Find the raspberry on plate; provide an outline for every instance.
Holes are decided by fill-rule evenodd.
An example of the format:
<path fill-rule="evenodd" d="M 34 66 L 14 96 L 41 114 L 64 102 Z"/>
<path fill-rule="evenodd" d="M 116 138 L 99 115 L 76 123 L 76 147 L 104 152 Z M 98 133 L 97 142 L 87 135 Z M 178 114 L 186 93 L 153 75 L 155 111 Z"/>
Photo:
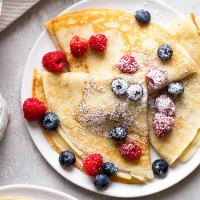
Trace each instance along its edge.
<path fill-rule="evenodd" d="M 88 48 L 88 44 L 89 45 L 87 40 L 78 36 L 75 36 L 71 39 L 70 44 L 70 48 L 71 52 L 74 57 L 79 57 L 86 53 Z"/>
<path fill-rule="evenodd" d="M 96 51 L 103 52 L 105 52 L 106 51 L 107 43 L 108 40 L 106 36 L 102 34 L 98 34 L 96 35 L 92 35 L 89 40 L 89 44 L 92 49 Z"/>
<path fill-rule="evenodd" d="M 67 64 L 67 60 L 65 54 L 63 52 L 59 51 L 53 51 L 48 53 L 43 56 L 42 61 L 43 67 L 45 67 L 48 71 L 55 72 L 61 72 L 66 65 Z"/>
<path fill-rule="evenodd" d="M 95 176 L 101 172 L 102 165 L 103 163 L 103 159 L 101 155 L 97 153 L 95 153 L 87 157 L 83 160 L 83 166 L 85 170 L 86 173 L 90 176 Z"/>
<path fill-rule="evenodd" d="M 147 73 L 146 78 L 147 82 L 149 87 L 153 89 L 157 89 L 161 88 L 161 87 L 167 80 L 167 71 L 161 68 L 155 68 L 153 69 L 152 69 Z"/>
<path fill-rule="evenodd" d="M 155 100 L 155 106 L 160 114 L 161 113 L 168 115 L 166 116 L 173 116 L 175 112 L 175 106 L 172 100 L 166 95 L 162 95 L 158 96 Z"/>
<path fill-rule="evenodd" d="M 45 113 L 47 109 L 43 102 L 42 102 L 36 98 L 29 98 L 25 100 L 23 104 L 23 108 L 24 118 L 29 121 L 35 121 L 40 120 Z"/>
<path fill-rule="evenodd" d="M 138 70 L 139 66 L 136 61 L 134 57 L 128 54 L 123 56 L 122 56 L 120 60 L 118 61 L 117 66 L 122 73 L 134 73 Z"/>
<path fill-rule="evenodd" d="M 174 118 L 170 116 L 168 116 L 162 113 L 156 113 L 153 120 L 153 127 L 155 135 L 159 137 L 163 137 L 164 136 L 170 132 L 174 124 Z"/>
<path fill-rule="evenodd" d="M 136 160 L 140 158 L 141 156 L 141 149 L 135 142 L 131 141 L 131 142 L 124 143 L 120 148 L 120 153 L 122 156 L 123 157 L 128 160 Z"/>

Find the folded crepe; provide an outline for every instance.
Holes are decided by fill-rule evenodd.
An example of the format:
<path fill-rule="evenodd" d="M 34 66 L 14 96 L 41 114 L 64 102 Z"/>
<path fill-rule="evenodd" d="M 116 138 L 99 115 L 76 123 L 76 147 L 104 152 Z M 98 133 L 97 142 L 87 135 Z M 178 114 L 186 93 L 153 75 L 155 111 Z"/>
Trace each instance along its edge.
<path fill-rule="evenodd" d="M 139 25 L 133 14 L 124 11 L 109 9 L 87 9 L 66 14 L 56 17 L 46 23 L 45 25 L 56 47 L 66 53 L 69 65 L 68 67 L 69 71 L 77 72 L 77 71 L 94 73 L 97 74 L 111 74 L 115 73 L 119 74 L 120 72 L 115 66 L 122 56 L 126 54 L 131 54 L 134 56 L 140 67 L 140 71 L 146 72 L 150 69 L 158 67 L 164 68 L 168 74 L 168 81 L 166 85 L 170 82 L 184 78 L 195 71 L 195 66 L 193 60 L 183 46 L 179 44 L 178 40 L 174 38 L 164 29 L 152 22 L 148 25 L 144 26 Z M 104 53 L 95 52 L 89 48 L 88 52 L 83 56 L 79 58 L 74 58 L 70 51 L 70 41 L 74 35 L 77 35 L 84 38 L 89 39 L 91 35 L 100 33 L 106 35 L 108 39 L 107 51 Z M 157 52 L 158 47 L 163 44 L 169 44 L 173 49 L 173 57 L 167 62 L 162 62 L 158 59 Z"/>
<path fill-rule="evenodd" d="M 147 113 L 147 91 L 143 73 L 137 73 L 134 77 L 121 76 L 130 83 L 139 83 L 142 85 L 144 92 L 143 98 L 136 102 L 131 101 L 126 97 L 117 98 L 110 88 L 111 81 L 118 76 L 109 75 L 107 76 L 97 76 L 86 73 L 71 72 L 58 74 L 54 74 L 47 72 L 41 74 L 36 71 L 34 72 L 33 89 L 33 96 L 38 98 L 47 104 L 48 110 L 57 114 L 60 120 L 60 127 L 58 128 L 58 132 L 62 139 L 66 142 L 68 146 L 63 145 L 63 140 L 60 144 L 60 138 L 56 137 L 57 133 L 53 133 L 48 136 L 49 140 L 53 141 L 53 146 L 59 151 L 70 148 L 76 153 L 78 160 L 77 167 L 82 170 L 82 165 L 81 160 L 87 155 L 94 153 L 100 153 L 103 157 L 104 161 L 114 162 L 119 169 L 117 176 L 123 179 L 129 180 L 130 183 L 143 183 L 152 178 L 153 178 L 150 161 L 150 148 L 148 140 Z M 119 152 L 119 148 L 122 143 L 114 141 L 107 136 L 109 129 L 117 125 L 123 125 L 128 131 L 127 141 L 134 141 L 142 148 L 142 155 L 140 159 L 135 161 L 128 161 L 121 157 Z"/>
<path fill-rule="evenodd" d="M 192 14 L 189 16 L 182 18 L 168 29 L 175 39 L 181 43 L 189 52 L 196 62 L 196 67 L 197 73 L 185 79 L 181 82 L 184 84 L 185 90 L 183 94 L 179 97 L 173 99 L 176 107 L 175 116 L 175 125 L 170 133 L 162 138 L 158 138 L 154 133 L 152 127 L 152 121 L 155 110 L 153 105 L 153 101 L 154 97 L 151 97 L 150 105 L 148 109 L 148 116 L 150 135 L 150 141 L 151 143 L 159 154 L 168 161 L 169 164 L 173 164 L 178 158 L 183 162 L 186 162 L 194 153 L 197 149 L 199 145 L 200 133 L 199 129 L 200 127 L 200 92 L 199 94 L 200 88 L 200 34 L 198 25 L 194 15 Z"/>

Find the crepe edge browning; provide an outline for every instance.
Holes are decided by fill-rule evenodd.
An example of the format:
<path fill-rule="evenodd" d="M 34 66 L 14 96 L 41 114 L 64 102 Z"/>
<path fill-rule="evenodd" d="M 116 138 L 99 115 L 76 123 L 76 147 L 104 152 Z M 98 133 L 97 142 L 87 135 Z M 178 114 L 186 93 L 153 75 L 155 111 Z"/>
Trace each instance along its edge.
<path fill-rule="evenodd" d="M 59 130 L 52 133 L 54 134 L 50 134 L 43 130 L 42 131 L 44 135 L 54 150 L 59 153 L 67 149 L 71 150 L 75 153 L 77 160 L 76 164 L 75 165 L 79 170 L 83 171 L 82 160 L 84 153 L 79 150 L 67 137 L 66 139 L 66 134 L 64 134 L 62 127 L 58 129 Z M 119 169 L 119 171 L 116 176 L 111 179 L 114 181 L 129 184 L 144 184 L 151 180 L 144 177 L 141 177 L 131 173 L 129 170 L 123 169 Z M 37 98 L 44 102 L 46 105 L 48 107 L 46 98 L 44 92 L 43 86 L 42 75 L 36 70 L 34 70 L 33 75 L 32 93 L 33 97 Z M 153 177 L 154 176 L 150 177 L 153 178 Z"/>

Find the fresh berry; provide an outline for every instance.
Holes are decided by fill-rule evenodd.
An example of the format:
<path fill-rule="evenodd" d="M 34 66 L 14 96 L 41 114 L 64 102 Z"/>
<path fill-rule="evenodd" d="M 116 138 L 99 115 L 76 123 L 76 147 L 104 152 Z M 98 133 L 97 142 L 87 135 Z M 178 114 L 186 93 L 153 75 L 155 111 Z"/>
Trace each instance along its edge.
<path fill-rule="evenodd" d="M 127 81 L 122 78 L 117 78 L 113 80 L 112 80 L 111 84 L 111 88 L 113 92 L 114 94 L 115 92 L 115 94 L 120 96 L 125 94 L 127 90 L 128 86 L 128 85 Z"/>
<path fill-rule="evenodd" d="M 43 128 L 47 131 L 54 131 L 58 128 L 60 121 L 59 123 L 59 119 L 58 117 L 55 113 L 49 112 L 48 112 L 42 117 L 41 122 L 41 124 Z"/>
<path fill-rule="evenodd" d="M 59 156 L 59 161 L 62 167 L 68 167 L 72 165 L 76 162 L 76 158 L 73 152 L 66 150 L 67 151 L 63 151 Z"/>
<path fill-rule="evenodd" d="M 152 69 L 148 72 L 146 76 L 147 82 L 149 87 L 153 89 L 159 89 L 166 83 L 167 79 L 167 74 L 166 70 L 165 70 L 161 68 L 156 68 Z"/>
<path fill-rule="evenodd" d="M 119 60 L 117 64 L 117 68 L 123 73 L 134 73 L 138 70 L 139 66 L 136 61 L 134 57 L 128 54 L 123 56 L 122 56 L 120 60 Z"/>
<path fill-rule="evenodd" d="M 174 124 L 174 118 L 170 116 L 168 116 L 162 113 L 156 113 L 153 120 L 153 127 L 155 135 L 159 137 L 163 137 L 164 136 L 170 132 Z"/>
<path fill-rule="evenodd" d="M 160 114 L 161 113 L 162 113 L 168 116 L 173 116 L 175 112 L 175 106 L 172 100 L 166 95 L 162 95 L 158 96 L 155 100 L 155 106 Z"/>
<path fill-rule="evenodd" d="M 109 162 L 105 162 L 102 166 L 102 173 L 107 175 L 108 176 L 113 176 L 118 172 L 118 168 L 114 165 L 114 163 Z"/>
<path fill-rule="evenodd" d="M 103 159 L 101 155 L 97 153 L 96 153 L 94 154 L 93 154 L 87 157 L 83 160 L 83 166 L 85 170 L 86 173 L 91 176 L 94 176 L 101 172 L 102 165 L 103 163 Z"/>
<path fill-rule="evenodd" d="M 182 83 L 178 82 L 173 82 L 169 84 L 167 88 L 168 94 L 169 94 L 174 97 L 182 95 L 184 91 L 184 85 Z"/>
<path fill-rule="evenodd" d="M 100 174 L 96 176 L 94 182 L 94 186 L 98 189 L 102 189 L 108 187 L 110 183 L 110 180 L 108 176 L 104 174 Z"/>
<path fill-rule="evenodd" d="M 48 71 L 55 72 L 61 72 L 66 65 L 67 64 L 67 60 L 65 54 L 63 52 L 59 51 L 53 51 L 48 53 L 43 56 L 42 61 L 43 67 L 45 67 Z"/>
<path fill-rule="evenodd" d="M 166 160 L 162 159 L 157 159 L 159 160 L 155 160 L 152 165 L 152 169 L 154 174 L 157 176 L 161 176 L 161 177 L 165 176 L 168 171 L 168 162 L 167 164 Z"/>
<path fill-rule="evenodd" d="M 24 118 L 29 121 L 36 121 L 41 119 L 41 118 L 45 113 L 47 109 L 43 102 L 42 102 L 36 98 L 29 98 L 27 99 L 26 99 L 23 105 Z"/>
<path fill-rule="evenodd" d="M 169 45 L 165 44 L 164 44 L 160 46 L 157 51 L 158 56 L 160 60 L 165 61 L 169 60 L 172 56 L 173 55 L 173 51 L 171 47 Z"/>
<path fill-rule="evenodd" d="M 136 101 L 141 99 L 143 95 L 143 87 L 139 84 L 133 84 L 129 86 L 127 90 L 127 95 L 130 100 L 132 100 Z"/>
<path fill-rule="evenodd" d="M 125 128 L 121 126 L 116 126 L 118 127 L 111 128 L 108 133 L 108 136 L 113 139 L 117 141 L 125 139 L 127 136 L 127 132 Z"/>
<path fill-rule="evenodd" d="M 149 12 L 144 10 L 137 10 L 135 14 L 135 17 L 136 19 L 139 23 L 145 25 L 143 24 L 148 24 L 150 22 L 151 18 L 151 16 Z"/>
<path fill-rule="evenodd" d="M 92 35 L 89 40 L 89 44 L 92 49 L 96 51 L 103 52 L 105 52 L 106 51 L 107 43 L 108 40 L 106 36 L 102 34 L 98 34 L 96 35 Z"/>
<path fill-rule="evenodd" d="M 87 40 L 83 38 L 81 38 L 78 36 L 74 36 L 70 42 L 70 46 L 71 52 L 74 57 L 79 57 L 86 53 L 88 48 L 88 44 L 89 45 Z"/>
<path fill-rule="evenodd" d="M 141 156 L 141 149 L 135 142 L 131 141 L 131 142 L 124 143 L 120 148 L 120 153 L 122 156 L 123 157 L 128 160 L 136 160 L 140 158 Z"/>

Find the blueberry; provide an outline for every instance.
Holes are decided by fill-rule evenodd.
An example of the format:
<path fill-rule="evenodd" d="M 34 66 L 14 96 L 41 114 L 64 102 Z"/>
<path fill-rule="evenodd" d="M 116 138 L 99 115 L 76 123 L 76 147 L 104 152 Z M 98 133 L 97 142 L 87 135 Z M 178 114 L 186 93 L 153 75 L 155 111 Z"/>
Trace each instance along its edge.
<path fill-rule="evenodd" d="M 68 167 L 72 165 L 76 162 L 76 158 L 74 154 L 73 153 L 73 152 L 66 150 L 67 151 L 63 151 L 59 156 L 59 161 L 62 167 Z"/>
<path fill-rule="evenodd" d="M 55 113 L 49 112 L 48 112 L 42 117 L 41 121 L 42 127 L 47 131 L 54 131 L 58 128 L 60 121 L 59 123 L 59 119 L 58 117 Z"/>
<path fill-rule="evenodd" d="M 173 82 L 169 84 L 167 88 L 167 92 L 172 96 L 174 97 L 179 96 L 182 94 L 183 94 L 184 90 L 184 85 L 182 83 L 178 82 Z"/>
<path fill-rule="evenodd" d="M 135 16 L 136 19 L 139 23 L 145 25 L 143 24 L 148 24 L 150 22 L 151 18 L 151 16 L 149 12 L 144 10 L 137 10 Z"/>
<path fill-rule="evenodd" d="M 117 141 L 125 139 L 127 136 L 127 132 L 125 128 L 121 126 L 117 126 L 115 127 L 110 129 L 108 133 L 108 136 L 113 139 Z"/>
<path fill-rule="evenodd" d="M 127 90 L 127 95 L 130 100 L 132 100 L 136 101 L 141 99 L 143 95 L 143 89 L 141 85 L 139 84 L 133 84 L 129 86 Z"/>
<path fill-rule="evenodd" d="M 115 94 L 121 96 L 119 95 L 124 95 L 126 93 L 128 86 L 127 80 L 126 82 L 123 78 L 117 78 L 113 80 L 112 80 L 111 84 L 111 88 L 112 90 Z"/>
<path fill-rule="evenodd" d="M 108 187 L 109 183 L 110 185 L 110 180 L 108 176 L 104 174 L 100 174 L 96 176 L 94 182 L 94 184 L 97 189 L 102 189 Z"/>
<path fill-rule="evenodd" d="M 168 170 L 168 163 L 163 159 L 157 159 L 159 160 L 155 160 L 152 165 L 152 169 L 154 174 L 157 176 L 161 176 L 161 177 L 165 175 L 166 175 L 166 174 Z"/>
<path fill-rule="evenodd" d="M 113 176 L 118 172 L 118 168 L 114 165 L 114 163 L 109 162 L 105 162 L 102 166 L 102 173 L 107 175 L 108 176 Z"/>
<path fill-rule="evenodd" d="M 157 51 L 158 56 L 160 60 L 165 61 L 169 60 L 172 56 L 173 55 L 173 51 L 171 47 L 172 46 L 166 45 L 168 44 L 164 44 L 160 46 Z"/>

